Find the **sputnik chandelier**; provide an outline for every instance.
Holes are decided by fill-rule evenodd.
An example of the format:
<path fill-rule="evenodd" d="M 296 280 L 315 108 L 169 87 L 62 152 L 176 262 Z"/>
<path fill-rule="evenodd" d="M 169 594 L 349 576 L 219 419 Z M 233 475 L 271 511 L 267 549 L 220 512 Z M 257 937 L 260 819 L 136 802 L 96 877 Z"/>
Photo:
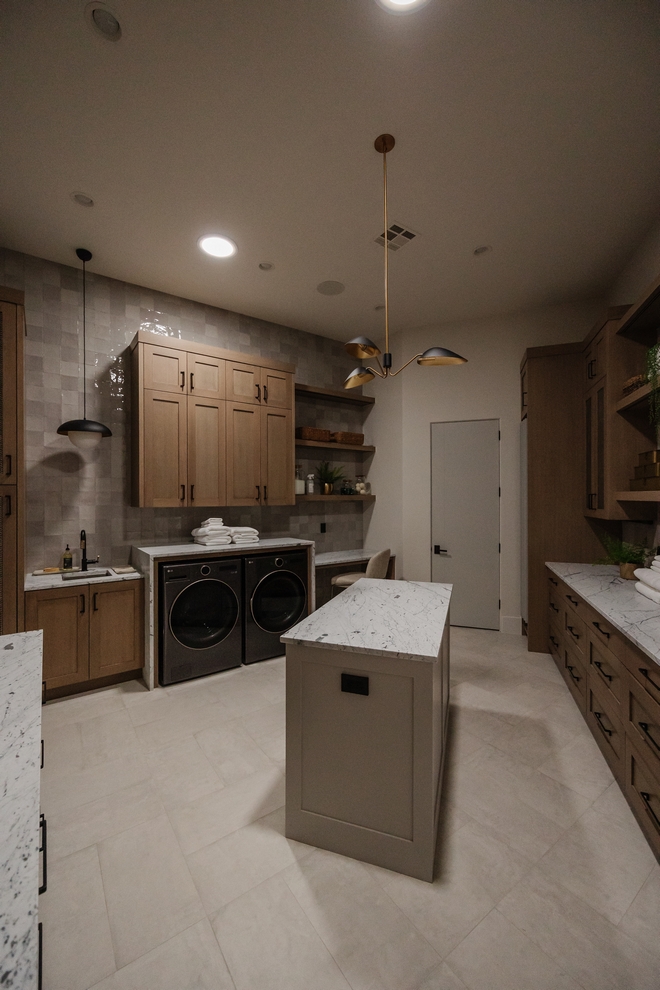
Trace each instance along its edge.
<path fill-rule="evenodd" d="M 384 379 L 396 376 L 414 361 L 423 366 L 457 365 L 467 363 L 467 359 L 446 348 L 435 346 L 415 355 L 396 371 L 392 371 L 392 357 L 389 346 L 389 236 L 387 190 L 387 154 L 395 147 L 395 140 L 392 135 L 382 134 L 374 142 L 374 149 L 383 156 L 384 266 L 385 312 L 385 350 L 382 365 L 378 357 L 382 351 L 368 338 L 364 336 L 357 336 L 345 344 L 346 351 L 352 356 L 362 360 L 375 358 L 378 368 L 366 367 L 360 365 L 353 370 L 344 382 L 345 389 L 361 386 L 377 377 Z"/>

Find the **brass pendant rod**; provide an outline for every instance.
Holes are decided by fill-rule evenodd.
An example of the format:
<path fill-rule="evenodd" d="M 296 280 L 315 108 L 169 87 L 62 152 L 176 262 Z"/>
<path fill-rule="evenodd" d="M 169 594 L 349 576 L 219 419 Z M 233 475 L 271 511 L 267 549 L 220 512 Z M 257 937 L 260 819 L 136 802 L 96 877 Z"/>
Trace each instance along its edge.
<path fill-rule="evenodd" d="M 390 354 L 389 343 L 389 273 L 388 266 L 389 260 L 388 237 L 388 215 L 387 192 L 387 150 L 383 151 L 383 172 L 384 194 L 384 277 L 385 299 L 385 353 Z M 385 368 L 385 377 L 387 377 L 389 368 Z"/>
<path fill-rule="evenodd" d="M 82 294 L 83 300 L 83 419 L 87 420 L 86 411 L 86 263 L 83 259 L 83 290 Z"/>
<path fill-rule="evenodd" d="M 400 368 L 395 372 L 390 371 L 390 376 L 393 377 L 397 375 L 410 365 L 414 361 L 418 358 L 422 356 L 421 352 L 414 356 Z"/>

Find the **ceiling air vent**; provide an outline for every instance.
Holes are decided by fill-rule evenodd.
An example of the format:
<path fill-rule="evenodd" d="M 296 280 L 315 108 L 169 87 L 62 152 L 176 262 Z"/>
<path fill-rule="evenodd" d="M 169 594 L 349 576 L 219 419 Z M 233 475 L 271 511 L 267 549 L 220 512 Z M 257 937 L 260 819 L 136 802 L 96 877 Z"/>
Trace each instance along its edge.
<path fill-rule="evenodd" d="M 388 248 L 395 252 L 420 235 L 409 228 L 397 223 L 393 222 L 388 228 L 387 234 L 388 238 Z M 382 247 L 384 244 L 384 234 L 381 234 L 375 238 L 375 242 Z"/>

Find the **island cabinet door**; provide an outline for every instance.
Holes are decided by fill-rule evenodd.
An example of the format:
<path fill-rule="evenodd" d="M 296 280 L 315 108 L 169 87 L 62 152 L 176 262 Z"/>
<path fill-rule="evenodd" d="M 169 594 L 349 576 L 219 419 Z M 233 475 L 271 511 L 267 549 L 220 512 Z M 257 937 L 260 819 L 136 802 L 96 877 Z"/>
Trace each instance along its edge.
<path fill-rule="evenodd" d="M 188 464 L 188 502 L 189 506 L 210 507 L 222 506 L 226 504 L 226 450 L 225 401 L 192 396 L 188 397 L 187 427 L 188 431 L 187 452 Z"/>
<path fill-rule="evenodd" d="M 260 447 L 261 427 L 261 408 L 245 403 L 228 402 L 226 406 L 227 464 L 227 506 L 262 504 L 261 461 Z"/>
<path fill-rule="evenodd" d="M 144 662 L 143 601 L 143 580 L 106 583 L 90 587 L 90 619 L 89 632 L 90 654 L 90 678 L 99 678 L 123 672 L 136 670 L 142 667 Z"/>
<path fill-rule="evenodd" d="M 67 588 L 26 592 L 26 630 L 43 630 L 43 679 L 48 690 L 82 682 L 89 678 L 88 632 L 89 628 L 89 589 L 86 585 Z"/>
<path fill-rule="evenodd" d="M 144 390 L 144 413 L 142 450 L 144 462 L 144 505 L 148 507 L 175 507 L 187 504 L 187 475 L 186 396 L 173 393 Z"/>
<path fill-rule="evenodd" d="M 262 497 L 265 505 L 282 505 L 295 504 L 293 449 L 293 423 L 291 410 L 263 408 L 261 426 L 261 461 Z"/>

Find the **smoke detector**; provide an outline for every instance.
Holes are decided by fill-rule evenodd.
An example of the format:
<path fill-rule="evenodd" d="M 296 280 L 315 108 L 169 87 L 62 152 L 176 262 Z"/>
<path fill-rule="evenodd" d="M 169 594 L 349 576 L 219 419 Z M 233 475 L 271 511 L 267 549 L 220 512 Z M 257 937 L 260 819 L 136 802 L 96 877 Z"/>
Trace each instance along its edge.
<path fill-rule="evenodd" d="M 399 250 L 419 235 L 408 227 L 398 223 L 394 222 L 388 226 L 387 232 L 388 244 L 388 248 L 393 251 Z M 375 238 L 375 242 L 382 247 L 384 246 L 384 234 L 382 233 Z"/>

